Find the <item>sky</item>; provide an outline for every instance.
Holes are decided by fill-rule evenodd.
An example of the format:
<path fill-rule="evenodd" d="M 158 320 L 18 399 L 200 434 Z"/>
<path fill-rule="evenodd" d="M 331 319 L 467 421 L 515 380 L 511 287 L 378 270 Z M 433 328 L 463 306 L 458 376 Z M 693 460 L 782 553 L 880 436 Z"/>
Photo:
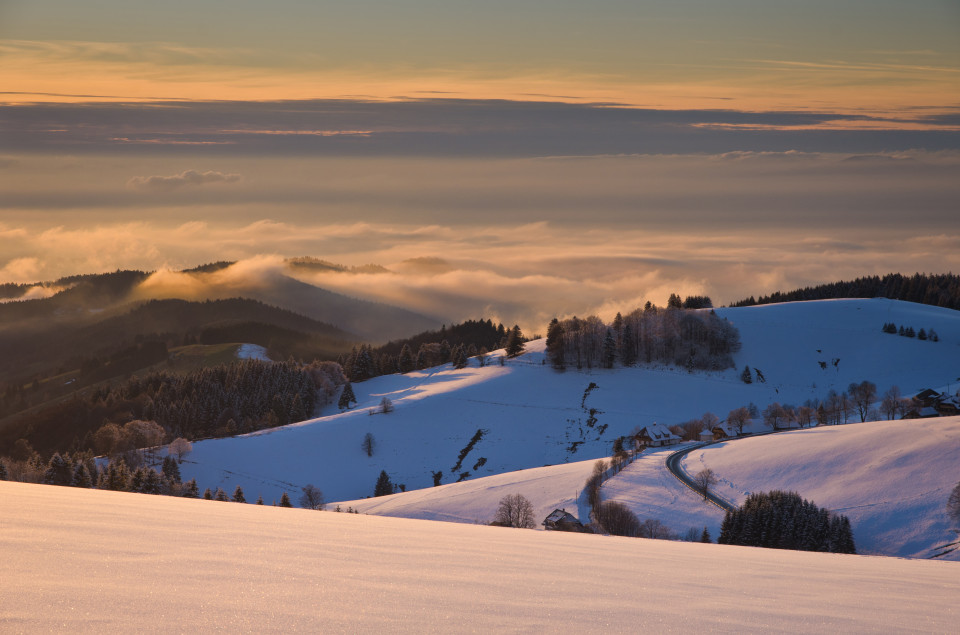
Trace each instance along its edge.
<path fill-rule="evenodd" d="M 48 280 L 64 275 L 128 268 L 182 268 L 222 259 L 272 262 L 282 257 L 313 256 L 350 265 L 377 263 L 397 272 L 388 286 L 380 276 L 356 277 L 341 290 L 418 307 L 424 288 L 448 289 L 451 300 L 469 284 L 472 302 L 450 307 L 435 299 L 429 310 L 451 320 L 475 317 L 474 311 L 520 320 L 524 303 L 546 313 L 608 312 L 646 298 L 662 304 L 670 292 L 708 294 L 718 303 L 818 282 L 893 271 L 957 272 L 960 260 L 960 6 L 954 0 L 793 2 L 741 0 L 464 2 L 359 0 L 353 2 L 135 1 L 0 1 L 0 283 Z"/>

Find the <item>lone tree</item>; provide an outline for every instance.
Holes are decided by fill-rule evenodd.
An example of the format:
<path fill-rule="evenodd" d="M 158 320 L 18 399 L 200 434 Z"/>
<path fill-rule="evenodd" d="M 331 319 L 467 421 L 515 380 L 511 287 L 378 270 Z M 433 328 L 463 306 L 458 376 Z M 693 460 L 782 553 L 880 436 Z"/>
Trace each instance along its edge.
<path fill-rule="evenodd" d="M 710 489 L 710 488 L 718 482 L 717 478 L 712 469 L 706 468 L 697 473 L 693 478 L 696 488 L 703 496 L 705 501 L 707 499 Z"/>
<path fill-rule="evenodd" d="M 392 494 L 394 491 L 393 485 L 387 473 L 383 470 L 382 470 L 375 485 L 374 493 L 374 497 L 378 497 Z"/>
<path fill-rule="evenodd" d="M 233 502 L 243 503 L 247 503 L 242 488 L 238 485 L 235 489 L 232 498 Z"/>
<path fill-rule="evenodd" d="M 361 446 L 366 455 L 371 458 L 375 448 L 375 439 L 371 432 L 367 432 L 364 437 Z"/>
<path fill-rule="evenodd" d="M 176 457 L 178 464 L 182 463 L 183 457 L 190 453 L 192 450 L 192 444 L 186 439 L 182 437 L 178 437 L 171 442 L 168 447 L 168 454 Z"/>
<path fill-rule="evenodd" d="M 350 382 L 345 383 L 338 402 L 338 408 L 342 410 L 349 409 L 351 403 L 358 403 Z"/>
<path fill-rule="evenodd" d="M 279 506 L 282 507 L 292 508 L 293 506 L 291 501 L 287 492 L 283 492 L 280 501 Z"/>
<path fill-rule="evenodd" d="M 865 422 L 870 408 L 871 403 L 875 400 L 877 392 L 876 385 L 868 381 L 864 381 L 858 384 L 854 382 L 848 386 L 848 392 L 855 405 L 857 412 L 860 417 L 861 422 Z"/>
<path fill-rule="evenodd" d="M 380 408 L 381 412 L 385 414 L 390 413 L 394 411 L 394 406 L 391 400 L 387 397 L 383 397 L 380 403 Z"/>
<path fill-rule="evenodd" d="M 745 366 L 742 372 L 740 377 L 744 384 L 752 384 L 752 374 L 749 366 Z"/>
<path fill-rule="evenodd" d="M 729 426 L 735 429 L 738 435 L 742 435 L 744 427 L 752 422 L 752 418 L 749 409 L 745 407 L 739 407 L 729 412 L 726 420 Z"/>
<path fill-rule="evenodd" d="M 530 501 L 520 494 L 505 495 L 500 501 L 495 518 L 496 523 L 506 526 L 520 528 L 535 528 L 534 514 L 533 507 Z"/>
<path fill-rule="evenodd" d="M 321 490 L 312 484 L 308 484 L 302 488 L 302 493 L 298 502 L 301 507 L 306 509 L 323 510 L 325 503 L 324 496 Z"/>

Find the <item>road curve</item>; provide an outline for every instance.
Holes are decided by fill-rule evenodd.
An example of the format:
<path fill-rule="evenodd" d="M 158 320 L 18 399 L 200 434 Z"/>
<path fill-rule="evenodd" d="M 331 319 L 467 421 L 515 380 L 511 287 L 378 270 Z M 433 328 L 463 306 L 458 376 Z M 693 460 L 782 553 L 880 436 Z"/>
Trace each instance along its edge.
<path fill-rule="evenodd" d="M 724 500 L 714 495 L 708 491 L 706 495 L 695 485 L 691 477 L 680 467 L 680 462 L 689 452 L 711 445 L 716 442 L 705 442 L 682 449 L 674 452 L 667 457 L 665 462 L 667 467 L 673 476 L 677 478 L 681 483 L 692 490 L 699 496 L 704 496 L 705 501 L 714 505 L 724 511 L 732 511 L 737 508 Z"/>

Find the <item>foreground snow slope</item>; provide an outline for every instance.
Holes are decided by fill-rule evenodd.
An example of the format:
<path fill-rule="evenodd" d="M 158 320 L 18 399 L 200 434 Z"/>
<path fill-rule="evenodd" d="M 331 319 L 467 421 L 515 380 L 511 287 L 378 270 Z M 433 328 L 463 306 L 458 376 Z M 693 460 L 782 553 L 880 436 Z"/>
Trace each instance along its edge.
<path fill-rule="evenodd" d="M 960 592 L 960 566 L 956 563 L 793 552 L 485 527 L 0 482 L 0 624 L 4 631 L 110 632 L 291 631 L 331 632 L 544 631 L 630 632 L 675 630 L 817 632 L 954 631 L 960 618 L 955 600 Z"/>
<path fill-rule="evenodd" d="M 852 522 L 858 552 L 923 558 L 934 554 L 937 546 L 958 540 L 945 511 L 945 504 L 960 475 L 960 416 L 930 419 L 872 422 L 799 430 L 711 445 L 688 454 L 683 463 L 684 469 L 691 474 L 710 467 L 720 479 L 714 492 L 734 504 L 741 504 L 749 493 L 778 489 L 795 491 L 818 505 L 848 516 Z M 955 551 L 946 558 L 960 559 L 960 551 Z"/>
<path fill-rule="evenodd" d="M 500 366 L 496 354 L 483 369 L 472 359 L 470 367 L 458 371 L 448 366 L 408 374 L 384 376 L 354 385 L 360 405 L 346 413 L 329 412 L 319 419 L 242 437 L 198 442 L 182 467 L 185 478 L 196 478 L 202 488 L 219 486 L 229 492 L 239 484 L 251 500 L 262 494 L 268 503 L 287 491 L 296 499 L 302 486 L 311 483 L 323 490 L 328 500 L 356 499 L 371 495 L 380 470 L 386 470 L 395 484 L 405 484 L 408 490 L 433 486 L 433 473 L 441 470 L 443 484 L 458 480 L 465 471 L 469 478 L 608 456 L 614 438 L 651 422 L 673 424 L 713 411 L 722 417 L 733 408 L 753 402 L 762 408 L 773 401 L 795 404 L 866 379 L 876 382 L 881 393 L 895 383 L 906 393 L 930 386 L 944 386 L 956 377 L 960 338 L 960 312 L 889 300 L 840 300 L 717 310 L 740 328 L 744 349 L 735 356 L 736 368 L 719 373 L 691 373 L 678 369 L 650 367 L 555 371 L 545 364 L 543 340 L 528 343 L 529 352 Z M 922 341 L 881 333 L 882 324 L 889 321 L 938 331 L 941 342 Z M 744 385 L 738 377 L 745 364 L 762 370 L 768 382 Z M 395 413 L 367 415 L 385 395 L 394 402 Z M 479 428 L 487 432 L 457 467 L 458 456 Z M 378 446 L 372 458 L 363 453 L 360 443 L 367 432 L 373 433 Z M 596 423 L 591 426 L 589 409 L 596 409 Z M 598 387 L 586 394 L 591 382 Z"/>

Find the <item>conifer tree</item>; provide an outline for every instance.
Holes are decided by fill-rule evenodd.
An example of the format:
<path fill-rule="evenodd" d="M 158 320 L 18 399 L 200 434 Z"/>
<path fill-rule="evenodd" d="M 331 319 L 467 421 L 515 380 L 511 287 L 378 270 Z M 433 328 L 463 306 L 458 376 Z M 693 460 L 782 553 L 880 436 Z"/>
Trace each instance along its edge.
<path fill-rule="evenodd" d="M 378 497 L 388 495 L 393 493 L 393 485 L 389 477 L 386 472 L 382 470 L 377 480 L 374 491 L 374 497 Z"/>
<path fill-rule="evenodd" d="M 461 344 L 458 344 L 453 350 L 451 354 L 451 358 L 454 368 L 459 369 L 465 368 L 468 364 L 465 347 Z"/>
<path fill-rule="evenodd" d="M 279 506 L 282 507 L 292 508 L 293 506 L 291 501 L 287 492 L 283 492 L 280 501 Z"/>
<path fill-rule="evenodd" d="M 230 500 L 224 491 L 218 486 L 214 495 L 214 500 L 224 502 L 226 502 Z"/>
<path fill-rule="evenodd" d="M 203 499 L 206 500 L 213 500 L 213 494 L 209 488 L 206 488 L 203 494 Z"/>
<path fill-rule="evenodd" d="M 169 456 L 164 457 L 162 465 L 162 474 L 175 484 L 181 482 L 181 476 L 178 463 L 173 457 L 168 455 Z"/>
<path fill-rule="evenodd" d="M 158 495 L 161 493 L 162 485 L 162 479 L 160 474 L 154 469 L 147 468 L 142 488 L 142 493 Z"/>
<path fill-rule="evenodd" d="M 614 365 L 616 353 L 616 341 L 614 336 L 612 330 L 608 328 L 605 336 L 602 353 L 603 365 L 606 368 L 611 369 Z"/>
<path fill-rule="evenodd" d="M 558 370 L 565 370 L 564 342 L 563 339 L 564 331 L 563 327 L 557 318 L 553 318 L 548 327 L 546 341 L 546 352 L 552 366 Z"/>
<path fill-rule="evenodd" d="M 49 462 L 43 477 L 43 483 L 57 485 L 70 485 L 73 478 L 73 468 L 69 461 L 58 453 L 54 453 Z"/>
<path fill-rule="evenodd" d="M 9 474 L 4 460 L 0 457 L 0 481 L 5 481 L 9 479 Z"/>
<path fill-rule="evenodd" d="M 753 380 L 752 381 L 752 376 L 751 371 L 749 366 L 745 366 L 742 372 L 740 377 L 744 384 L 751 384 Z"/>
<path fill-rule="evenodd" d="M 707 527 L 705 526 L 702 533 L 700 537 L 700 543 L 712 543 L 712 539 L 709 532 Z"/>
<path fill-rule="evenodd" d="M 255 503 L 257 505 L 264 505 L 264 501 L 263 500 L 262 495 L 258 495 L 258 497 Z"/>
<path fill-rule="evenodd" d="M 506 357 L 515 357 L 522 353 L 525 346 L 522 333 L 518 325 L 516 325 L 508 332 L 505 348 Z"/>

